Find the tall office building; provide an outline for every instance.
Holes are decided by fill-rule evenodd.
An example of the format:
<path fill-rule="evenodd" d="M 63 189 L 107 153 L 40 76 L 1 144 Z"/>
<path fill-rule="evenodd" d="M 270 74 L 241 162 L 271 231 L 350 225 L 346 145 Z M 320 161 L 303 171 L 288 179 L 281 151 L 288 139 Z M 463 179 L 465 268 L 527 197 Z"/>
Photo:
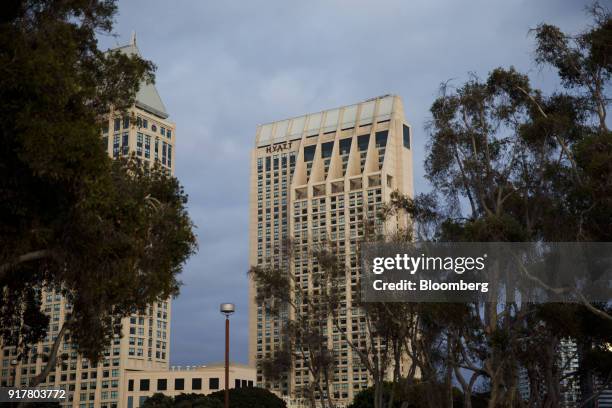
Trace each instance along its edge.
<path fill-rule="evenodd" d="M 95 366 L 78 354 L 68 338 L 60 344 L 59 353 L 69 357 L 57 366 L 41 386 L 51 388 L 62 388 L 68 391 L 69 397 L 62 405 L 83 408 L 120 408 L 121 396 L 126 386 L 126 372 L 149 369 L 168 369 L 170 338 L 170 321 L 171 305 L 170 300 L 150 305 L 144 315 L 135 315 L 123 320 L 123 336 L 115 338 L 105 351 L 103 360 Z M 110 112 L 107 123 L 103 128 L 102 138 L 111 157 L 116 158 L 134 155 L 145 166 L 149 167 L 158 162 L 166 171 L 173 173 L 174 163 L 175 124 L 169 121 L 165 107 L 154 85 L 142 82 L 134 105 L 125 113 Z M 50 318 L 50 326 L 46 338 L 34 347 L 26 358 L 18 362 L 14 348 L 2 348 L 0 384 L 5 385 L 26 386 L 44 367 L 42 356 L 50 351 L 71 306 L 58 292 L 43 293 L 42 308 Z M 130 44 L 115 49 L 120 52 L 140 55 L 133 35 Z"/>
<path fill-rule="evenodd" d="M 574 408 L 580 405 L 580 387 L 573 374 L 579 370 L 579 358 L 577 352 L 577 344 L 571 339 L 561 339 L 559 346 L 557 358 L 557 363 L 561 371 L 560 376 L 562 377 L 560 381 L 560 396 L 559 407 L 564 408 Z M 532 392 L 528 373 L 526 367 L 519 367 L 518 373 L 519 375 L 518 388 L 519 394 L 523 401 L 528 401 Z M 546 393 L 545 385 L 541 383 L 540 388 L 541 396 Z"/>
<path fill-rule="evenodd" d="M 363 238 L 363 218 L 374 220 L 377 211 L 394 190 L 412 196 L 413 189 L 412 170 L 411 133 L 404 116 L 402 101 L 398 96 L 386 95 L 356 104 L 258 126 L 252 155 L 251 178 L 250 239 L 250 265 L 278 265 L 295 277 L 296 284 L 309 293 L 314 290 L 312 274 L 318 267 L 308 251 L 327 239 L 337 248 L 346 265 L 346 279 L 340 316 L 347 317 L 341 321 L 342 329 L 355 340 L 365 335 L 364 315 L 354 302 L 361 269 L 356 249 Z M 288 377 L 278 382 L 265 379 L 262 363 L 283 346 L 282 332 L 284 323 L 295 312 L 290 309 L 282 310 L 277 316 L 255 301 L 256 286 L 251 282 L 249 363 L 257 367 L 257 383 L 288 399 L 297 407 L 304 400 L 306 388 L 312 381 L 307 368 L 298 353 L 292 353 Z M 333 349 L 338 363 L 333 374 L 331 392 L 339 407 L 348 403 L 356 393 L 370 384 L 367 372 L 333 326 L 330 318 L 323 330 L 329 349 Z M 399 216 L 378 227 L 387 231 L 407 225 L 407 220 Z M 285 238 L 293 241 L 293 255 L 289 263 L 283 259 L 282 249 Z"/>

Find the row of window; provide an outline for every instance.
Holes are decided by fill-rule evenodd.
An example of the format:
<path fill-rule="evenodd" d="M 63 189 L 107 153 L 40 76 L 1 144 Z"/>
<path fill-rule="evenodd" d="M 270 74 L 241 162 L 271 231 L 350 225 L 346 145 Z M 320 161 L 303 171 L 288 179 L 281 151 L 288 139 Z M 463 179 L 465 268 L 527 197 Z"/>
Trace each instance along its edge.
<path fill-rule="evenodd" d="M 185 390 L 185 378 L 174 378 L 173 390 L 180 391 Z M 155 391 L 164 391 L 168 390 L 168 379 L 156 379 L 156 387 Z M 147 379 L 139 379 L 139 391 L 151 391 L 151 380 Z M 220 381 L 218 377 L 208 378 L 208 389 L 213 390 L 219 389 L 220 385 Z M 246 387 L 253 387 L 253 380 L 247 380 L 235 379 L 235 388 Z M 202 378 L 191 378 L 191 390 L 202 390 Z M 135 380 L 131 379 L 128 382 L 128 391 L 134 391 Z"/>
<path fill-rule="evenodd" d="M 171 167 L 173 156 L 172 152 L 173 150 L 172 145 L 163 141 L 156 137 L 153 144 L 153 155 L 156 162 L 159 161 L 164 165 Z M 113 158 L 117 159 L 120 155 L 127 156 L 129 153 L 129 132 L 125 132 L 122 134 L 117 134 L 113 135 L 112 153 Z M 138 132 L 136 138 L 136 148 L 135 152 L 137 157 L 147 159 L 151 159 L 151 136 Z M 109 141 L 107 136 L 103 136 L 102 140 L 103 145 L 107 150 Z"/>
<path fill-rule="evenodd" d="M 123 129 L 125 130 L 129 129 L 130 125 L 130 117 L 126 116 L 122 118 L 114 118 L 113 128 L 115 132 L 117 132 Z M 172 130 L 160 125 L 158 129 L 157 123 L 151 123 L 150 131 L 155 132 L 159 131 L 160 134 L 170 139 L 172 138 Z M 137 116 L 136 121 L 136 126 L 139 128 L 149 129 L 149 120 L 143 117 Z M 103 128 L 103 133 L 107 134 L 109 130 L 107 123 Z"/>

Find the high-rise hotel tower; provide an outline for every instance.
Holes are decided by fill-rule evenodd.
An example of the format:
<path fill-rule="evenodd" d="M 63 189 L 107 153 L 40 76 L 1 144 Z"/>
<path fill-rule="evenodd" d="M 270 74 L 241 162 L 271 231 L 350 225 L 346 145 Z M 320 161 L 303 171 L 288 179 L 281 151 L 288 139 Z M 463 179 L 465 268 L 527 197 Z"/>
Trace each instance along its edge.
<path fill-rule="evenodd" d="M 364 332 L 364 318 L 354 301 L 360 274 L 360 263 L 357 257 L 357 247 L 363 238 L 363 219 L 376 219 L 376 212 L 394 190 L 412 196 L 413 187 L 412 170 L 411 130 L 404 117 L 402 101 L 399 96 L 385 95 L 356 104 L 258 126 L 252 156 L 250 226 L 250 265 L 273 265 L 282 267 L 294 276 L 295 284 L 307 291 L 314 291 L 312 274 L 318 266 L 308 251 L 325 240 L 331 240 L 345 260 L 346 276 L 344 299 L 339 315 L 347 317 L 341 323 L 343 331 L 355 338 Z M 274 315 L 255 300 L 256 288 L 251 280 L 250 297 L 250 363 L 257 367 L 257 383 L 297 403 L 304 398 L 304 389 L 312 379 L 298 353 L 293 352 L 288 378 L 279 382 L 265 379 L 262 363 L 283 345 L 283 324 L 294 312 L 289 309 Z M 351 401 L 354 395 L 369 384 L 367 372 L 350 349 L 330 320 L 324 330 L 329 348 L 334 350 L 338 364 L 334 370 L 331 391 L 339 406 Z M 293 242 L 293 255 L 290 262 L 284 262 L 281 249 L 286 238 Z M 378 227 L 387 230 L 407 226 L 406 218 L 396 218 Z"/>
<path fill-rule="evenodd" d="M 129 386 L 125 376 L 128 371 L 152 369 L 168 369 L 170 341 L 170 300 L 150 305 L 145 314 L 132 316 L 122 321 L 123 336 L 115 338 L 105 351 L 102 361 L 95 365 L 80 356 L 67 337 L 60 345 L 59 354 L 67 356 L 52 371 L 41 387 L 66 389 L 68 397 L 61 406 L 85 408 L 117 408 L 121 406 L 121 395 Z M 174 171 L 175 124 L 168 120 L 168 113 L 154 85 L 142 82 L 134 105 L 126 113 L 110 112 L 107 125 L 103 126 L 102 137 L 109 155 L 114 158 L 125 157 L 133 155 L 145 166 L 149 167 L 157 163 L 170 174 Z M 18 361 L 14 348 L 3 347 L 1 357 L 0 386 L 10 385 L 23 388 L 41 371 L 45 364 L 42 357 L 50 351 L 71 306 L 59 293 L 45 292 L 42 299 L 42 308 L 50 319 L 50 326 L 46 337 L 39 344 L 35 345 L 25 359 Z M 140 55 L 133 35 L 130 44 L 115 49 L 128 55 Z"/>

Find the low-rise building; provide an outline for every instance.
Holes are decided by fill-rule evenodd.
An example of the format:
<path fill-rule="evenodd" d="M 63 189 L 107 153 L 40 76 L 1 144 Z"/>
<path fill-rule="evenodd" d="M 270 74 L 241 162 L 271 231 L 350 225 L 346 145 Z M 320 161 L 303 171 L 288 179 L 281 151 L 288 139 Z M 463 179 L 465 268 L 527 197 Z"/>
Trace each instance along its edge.
<path fill-rule="evenodd" d="M 136 408 L 141 407 L 145 399 L 156 393 L 160 393 L 173 397 L 183 393 L 188 394 L 193 393 L 206 395 L 224 389 L 225 368 L 223 362 L 218 364 L 194 366 L 174 366 L 169 370 L 127 371 L 124 380 L 123 389 L 126 390 L 122 395 L 121 407 Z M 231 363 L 229 371 L 229 388 L 253 387 L 256 377 L 255 369 L 243 364 Z"/>

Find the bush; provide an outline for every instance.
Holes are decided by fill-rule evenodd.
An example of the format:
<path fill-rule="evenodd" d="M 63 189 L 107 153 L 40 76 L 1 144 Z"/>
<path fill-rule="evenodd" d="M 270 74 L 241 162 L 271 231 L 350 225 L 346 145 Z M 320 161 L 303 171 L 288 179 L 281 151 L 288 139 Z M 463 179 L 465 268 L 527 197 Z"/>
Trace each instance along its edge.
<path fill-rule="evenodd" d="M 393 408 L 400 408 L 404 407 L 406 402 L 408 408 L 428 408 L 431 406 L 443 406 L 447 388 L 442 384 L 426 384 L 418 382 L 410 382 L 404 381 L 396 386 Z M 347 408 L 374 408 L 374 387 L 369 387 L 355 395 L 353 402 Z M 453 387 L 453 406 L 456 408 L 463 408 L 463 395 L 460 389 Z M 487 400 L 479 395 L 473 395 L 472 400 L 473 408 L 483 408 L 487 406 Z M 383 394 L 383 406 L 387 406 L 391 395 L 392 383 L 385 383 Z"/>
<path fill-rule="evenodd" d="M 285 402 L 274 394 L 262 388 L 236 388 L 229 391 L 230 408 L 286 408 Z M 209 395 L 210 398 L 216 399 L 222 403 L 224 402 L 224 391 L 222 390 Z"/>
<path fill-rule="evenodd" d="M 181 394 L 173 398 L 160 393 L 156 393 L 151 397 L 147 398 L 141 407 L 144 408 L 223 408 L 223 404 L 216 399 L 202 394 Z"/>

